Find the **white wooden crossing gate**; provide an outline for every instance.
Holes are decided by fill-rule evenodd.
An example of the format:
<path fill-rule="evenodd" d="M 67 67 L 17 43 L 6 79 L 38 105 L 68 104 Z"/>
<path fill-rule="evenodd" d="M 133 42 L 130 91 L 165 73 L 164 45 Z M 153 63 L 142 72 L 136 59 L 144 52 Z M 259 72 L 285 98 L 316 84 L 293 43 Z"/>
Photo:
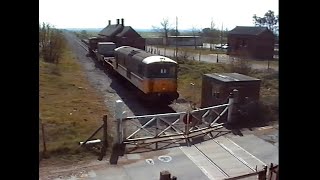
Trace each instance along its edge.
<path fill-rule="evenodd" d="M 118 144 L 125 144 L 126 146 L 127 153 L 135 151 L 136 152 L 140 152 L 158 149 L 162 149 L 171 146 L 169 147 L 177 146 L 183 143 L 189 144 L 192 138 L 208 135 L 211 139 L 223 133 L 227 133 L 231 132 L 223 128 L 224 122 L 217 123 L 223 117 L 227 117 L 227 122 L 231 122 L 232 114 L 230 111 L 233 105 L 233 96 L 231 95 L 228 103 L 210 107 L 183 112 L 161 114 L 137 116 L 127 117 L 123 117 L 124 112 L 123 109 L 123 103 L 120 99 L 116 103 L 116 118 L 118 123 L 117 128 Z"/>

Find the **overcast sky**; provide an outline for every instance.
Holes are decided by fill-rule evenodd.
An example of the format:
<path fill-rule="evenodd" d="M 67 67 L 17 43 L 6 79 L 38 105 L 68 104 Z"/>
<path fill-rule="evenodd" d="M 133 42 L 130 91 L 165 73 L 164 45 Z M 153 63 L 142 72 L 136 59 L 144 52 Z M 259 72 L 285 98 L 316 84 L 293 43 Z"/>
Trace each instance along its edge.
<path fill-rule="evenodd" d="M 160 0 L 156 1 L 148 0 L 121 0 L 117 1 L 109 0 L 39 0 L 39 21 L 49 23 L 57 28 L 102 28 L 108 25 L 108 20 L 111 20 L 112 24 L 116 24 L 116 19 L 124 18 L 125 24 L 136 29 L 150 29 L 154 26 L 159 26 L 163 18 L 168 18 L 171 25 L 175 28 L 175 23 L 176 15 L 178 18 L 178 29 L 189 29 L 193 27 L 200 29 L 210 27 L 211 19 L 215 23 L 215 27 L 220 29 L 223 22 L 224 28 L 232 29 L 236 26 L 254 26 L 252 18 L 253 14 L 257 14 L 257 16 L 263 16 L 269 10 L 274 11 L 278 16 L 278 0 L 191 0 Z"/>

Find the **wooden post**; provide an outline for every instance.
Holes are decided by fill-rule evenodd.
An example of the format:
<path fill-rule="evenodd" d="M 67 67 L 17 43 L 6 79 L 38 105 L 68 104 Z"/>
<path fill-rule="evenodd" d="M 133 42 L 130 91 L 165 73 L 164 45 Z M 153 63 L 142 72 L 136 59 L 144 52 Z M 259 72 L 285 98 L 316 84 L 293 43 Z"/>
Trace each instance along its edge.
<path fill-rule="evenodd" d="M 216 63 L 218 63 L 219 62 L 218 57 L 218 52 L 216 58 Z"/>
<path fill-rule="evenodd" d="M 43 145 L 43 155 L 42 153 L 43 157 L 46 157 L 47 151 L 46 145 L 45 134 L 44 125 L 41 120 L 40 118 L 41 128 L 42 133 Z"/>
<path fill-rule="evenodd" d="M 190 112 L 188 111 L 186 115 L 186 138 L 187 146 L 190 146 L 189 135 L 190 127 L 189 123 L 190 125 Z"/>
<path fill-rule="evenodd" d="M 265 166 L 263 171 L 260 171 L 258 175 L 258 180 L 266 180 L 267 166 Z"/>
<path fill-rule="evenodd" d="M 271 163 L 269 168 L 268 179 L 269 180 L 273 179 L 272 178 L 273 172 L 273 163 Z"/>
<path fill-rule="evenodd" d="M 107 115 L 104 115 L 103 118 L 103 139 L 101 143 L 102 143 L 102 146 L 99 158 L 97 159 L 100 161 L 102 160 L 106 153 L 107 148 L 108 144 L 108 140 L 107 125 Z"/>
<path fill-rule="evenodd" d="M 158 136 L 159 122 L 159 121 L 158 117 L 157 119 L 156 117 L 156 129 L 155 132 L 157 138 Z M 156 149 L 158 149 L 158 142 L 156 142 Z"/>
<path fill-rule="evenodd" d="M 276 180 L 279 180 L 279 171 L 277 171 L 276 174 Z"/>
<path fill-rule="evenodd" d="M 169 171 L 161 171 L 160 174 L 160 180 L 171 180 L 171 175 Z"/>

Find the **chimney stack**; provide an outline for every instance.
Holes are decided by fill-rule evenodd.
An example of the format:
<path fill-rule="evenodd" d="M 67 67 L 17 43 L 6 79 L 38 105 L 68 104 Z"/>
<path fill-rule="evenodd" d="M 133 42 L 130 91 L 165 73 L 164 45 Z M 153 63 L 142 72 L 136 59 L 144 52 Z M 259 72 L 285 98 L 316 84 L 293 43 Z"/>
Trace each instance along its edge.
<path fill-rule="evenodd" d="M 108 20 L 108 25 L 111 25 L 111 20 Z"/>
<path fill-rule="evenodd" d="M 119 25 L 119 19 L 115 19 L 117 20 L 117 25 Z"/>
<path fill-rule="evenodd" d="M 122 17 L 121 22 L 122 26 L 124 26 L 124 19 Z"/>

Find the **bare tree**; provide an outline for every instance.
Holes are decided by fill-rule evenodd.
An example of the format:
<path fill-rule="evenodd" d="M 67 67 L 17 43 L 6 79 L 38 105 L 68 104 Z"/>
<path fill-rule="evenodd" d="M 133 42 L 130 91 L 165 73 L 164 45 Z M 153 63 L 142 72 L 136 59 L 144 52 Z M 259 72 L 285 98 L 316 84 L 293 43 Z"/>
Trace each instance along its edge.
<path fill-rule="evenodd" d="M 169 23 L 169 19 L 167 18 L 163 18 L 163 19 L 160 23 L 161 27 L 153 26 L 153 30 L 154 29 L 162 34 L 162 37 L 165 38 L 165 45 L 167 45 L 167 41 L 169 32 L 171 28 L 171 25 Z"/>

